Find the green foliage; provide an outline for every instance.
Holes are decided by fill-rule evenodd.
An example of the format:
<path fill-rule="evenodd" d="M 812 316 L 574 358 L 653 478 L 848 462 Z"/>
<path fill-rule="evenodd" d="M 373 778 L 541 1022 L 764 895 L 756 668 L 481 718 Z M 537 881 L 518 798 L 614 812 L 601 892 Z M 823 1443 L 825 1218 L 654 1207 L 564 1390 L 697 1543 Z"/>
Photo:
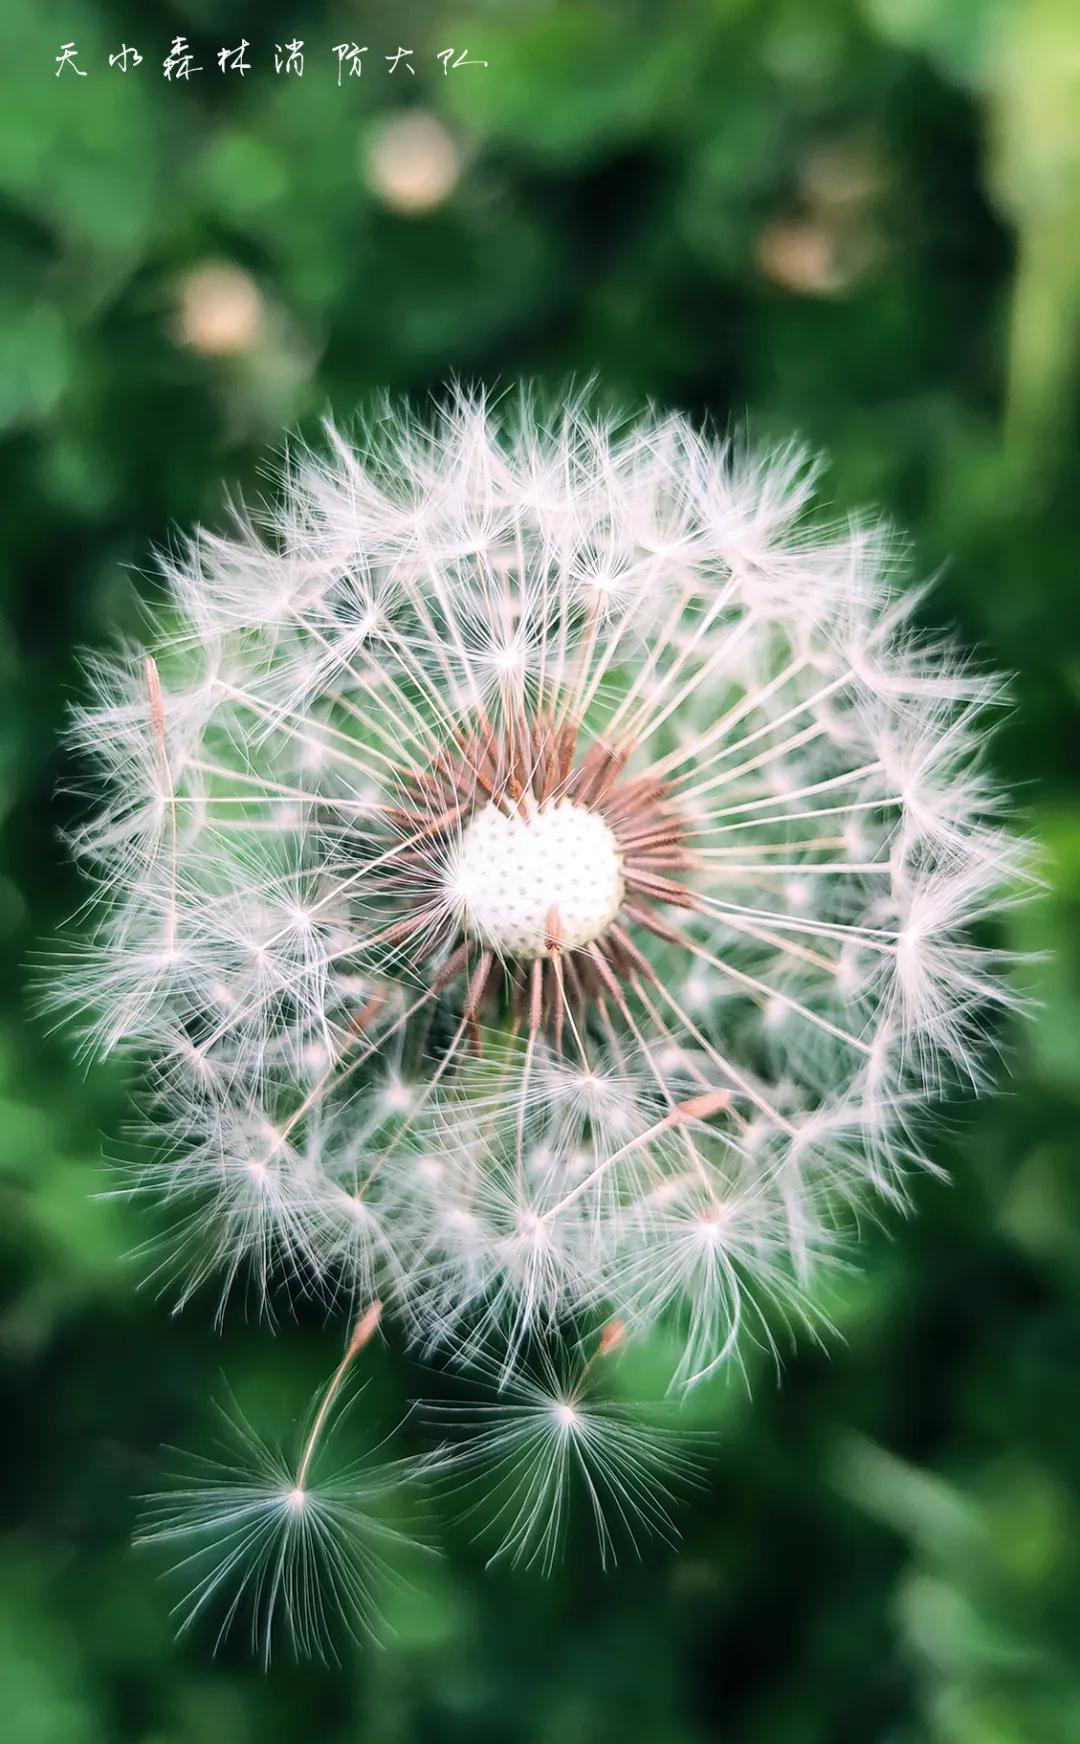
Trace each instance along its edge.
<path fill-rule="evenodd" d="M 0 1565 L 0 1688 L 13 1744 L 248 1744 L 249 1740 L 691 1744 L 1062 1744 L 1080 1735 L 1077 1352 L 1080 1329 L 1080 1055 L 1080 804 L 1076 784 L 1080 475 L 1075 388 L 1079 338 L 1077 22 L 1070 0 L 670 0 L 479 0 L 451 11 L 423 4 L 264 3 L 41 6 L 7 0 L 0 100 L 0 812 L 1 818 L 0 1355 L 6 1395 Z M 78 679 L 73 648 L 137 629 L 142 567 L 173 526 L 220 515 L 222 478 L 256 490 L 265 447 L 384 386 L 423 393 L 451 376 L 599 376 L 606 394 L 676 403 L 770 437 L 797 433 L 830 452 L 837 509 L 868 499 L 912 530 L 917 571 L 944 570 L 928 616 L 950 619 L 1016 682 L 994 755 L 1038 844 L 1047 893 L 1008 921 L 1008 943 L 1046 957 L 1023 971 L 1035 997 L 1031 1021 L 1002 1041 L 1012 1080 L 996 1103 L 951 1108 L 934 1145 L 954 1184 L 919 1183 L 911 1223 L 870 1234 L 831 1308 L 844 1342 L 793 1354 L 780 1387 L 764 1361 L 694 1397 L 690 1421 L 715 1433 L 710 1492 L 683 1515 L 684 1549 L 602 1577 L 575 1549 L 551 1585 L 492 1571 L 450 1519 L 443 1562 L 393 1601 L 389 1647 L 337 1668 L 255 1670 L 231 1650 L 211 1661 L 205 1638 L 174 1645 L 158 1566 L 127 1548 L 136 1496 L 159 1483 L 163 1442 L 199 1446 L 221 1369 L 244 1394 L 294 1409 L 337 1357 L 337 1332 L 312 1313 L 270 1335 L 235 1309 L 216 1338 L 207 1300 L 176 1320 L 126 1256 L 150 1231 L 138 1209 L 108 1197 L 100 1134 L 123 1124 L 122 1076 L 80 1066 L 27 1015 L 33 955 L 79 901 L 57 834 L 72 814 L 56 739 Z M 371 1395 L 390 1420 L 418 1386 L 403 1359 L 385 1358 Z M 160 62 L 180 31 L 201 51 L 202 79 L 167 85 Z M 309 56 L 303 82 L 273 75 L 272 45 L 303 31 Z M 370 44 L 364 78 L 336 85 L 333 44 Z M 434 52 L 453 41 L 491 65 L 444 76 Z M 665 1371 L 662 1348 L 626 1355 L 628 1388 Z M 215 51 L 247 36 L 248 77 L 218 75 Z M 416 78 L 382 71 L 398 41 L 416 46 Z M 54 76 L 54 55 L 72 38 L 88 77 Z M 125 39 L 146 56 L 127 76 L 106 64 Z"/>

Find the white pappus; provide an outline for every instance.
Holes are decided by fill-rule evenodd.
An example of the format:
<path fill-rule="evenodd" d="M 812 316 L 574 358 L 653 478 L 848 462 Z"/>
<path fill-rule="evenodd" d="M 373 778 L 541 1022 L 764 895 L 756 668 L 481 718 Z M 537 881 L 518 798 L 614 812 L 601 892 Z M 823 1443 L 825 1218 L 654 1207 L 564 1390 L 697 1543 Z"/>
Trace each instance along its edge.
<path fill-rule="evenodd" d="M 918 1111 L 957 1076 L 980 1085 L 986 1012 L 1015 998 L 972 928 L 1014 891 L 1023 859 L 983 765 L 984 718 L 1001 687 L 945 642 L 919 633 L 888 530 L 868 520 L 821 526 L 810 513 L 817 470 L 795 446 L 758 456 L 674 416 L 598 417 L 579 398 L 547 415 L 528 391 L 501 400 L 456 388 L 427 420 L 388 404 L 350 435 L 328 426 L 325 452 L 293 451 L 270 506 L 236 513 L 228 535 L 198 532 L 169 557 L 146 646 L 95 659 L 73 734 L 92 771 L 97 804 L 73 840 L 95 883 L 90 922 L 71 946 L 51 997 L 83 1016 L 88 1047 L 133 1050 L 147 1063 L 147 1121 L 168 1140 L 142 1180 L 180 1200 L 181 1293 L 216 1270 L 366 1303 L 377 1294 L 421 1347 L 483 1354 L 508 1386 L 525 1343 L 570 1325 L 618 1323 L 629 1340 L 663 1318 L 685 1337 L 677 1383 L 688 1386 L 770 1331 L 773 1312 L 812 1320 L 814 1272 L 834 1251 L 850 1207 L 902 1201 L 920 1157 Z M 549 1541 L 512 1529 L 513 1548 L 547 1563 Z"/>

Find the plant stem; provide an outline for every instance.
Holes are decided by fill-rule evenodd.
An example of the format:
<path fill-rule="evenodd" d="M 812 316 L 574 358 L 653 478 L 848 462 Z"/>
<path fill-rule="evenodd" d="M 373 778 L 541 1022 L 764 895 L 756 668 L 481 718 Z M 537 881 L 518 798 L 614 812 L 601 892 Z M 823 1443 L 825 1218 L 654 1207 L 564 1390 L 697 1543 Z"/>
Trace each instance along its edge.
<path fill-rule="evenodd" d="M 303 1493 L 314 1451 L 335 1399 L 354 1360 L 370 1341 L 378 1327 L 381 1316 L 381 1302 L 376 1299 L 358 1319 L 348 1346 L 324 1393 L 303 1450 L 296 1476 L 296 1490 Z"/>

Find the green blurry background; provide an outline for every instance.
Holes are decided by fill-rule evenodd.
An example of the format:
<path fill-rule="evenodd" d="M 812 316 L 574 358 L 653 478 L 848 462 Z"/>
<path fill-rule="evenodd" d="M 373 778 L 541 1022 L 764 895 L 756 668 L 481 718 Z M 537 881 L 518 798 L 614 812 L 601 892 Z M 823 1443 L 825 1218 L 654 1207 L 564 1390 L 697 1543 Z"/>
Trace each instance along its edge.
<path fill-rule="evenodd" d="M 385 0 L 374 4 L 5 0 L 0 38 L 0 798 L 4 824 L 0 892 L 0 1361 L 6 1398 L 0 1452 L 0 1736 L 14 1744 L 577 1743 L 697 1744 L 1058 1744 L 1080 1738 L 1080 1405 L 1080 1183 L 1074 1150 L 1080 1095 L 1080 796 L 1077 791 L 1080 261 L 1080 13 L 1073 0 Z M 454 372 L 493 381 L 596 375 L 617 398 L 657 400 L 827 449 L 832 505 L 875 503 L 912 532 L 915 574 L 942 574 L 931 609 L 1017 678 L 994 754 L 1046 865 L 1049 894 L 1008 923 L 1008 942 L 1048 953 L 1031 972 L 1039 1008 L 1008 1044 L 1012 1078 L 995 1102 L 949 1108 L 934 1147 L 953 1184 L 918 1183 L 916 1219 L 866 1236 L 861 1269 L 831 1302 L 845 1342 L 793 1355 L 779 1387 L 767 1364 L 696 1399 L 694 1418 L 717 1431 L 708 1492 L 683 1515 L 684 1547 L 603 1576 L 574 1546 L 551 1584 L 494 1572 L 451 1523 L 445 1558 L 393 1606 L 391 1644 L 328 1670 L 277 1663 L 266 1677 L 231 1646 L 212 1660 L 206 1637 L 174 1645 L 159 1565 L 128 1547 L 136 1496 L 159 1481 L 162 1441 L 205 1447 L 220 1370 L 242 1395 L 293 1413 L 336 1358 L 341 1329 L 287 1320 L 275 1339 L 237 1308 L 217 1335 L 207 1301 L 178 1319 L 139 1282 L 143 1217 L 100 1191 L 102 1138 L 124 1122 L 124 1084 L 115 1069 L 83 1072 L 25 1013 L 34 953 L 80 896 L 56 838 L 68 812 L 57 735 L 78 682 L 74 649 L 134 626 L 148 553 L 177 524 L 220 517 L 223 481 L 253 489 L 283 426 L 308 430 L 384 385 L 425 395 Z M 390 1420 L 418 1382 L 390 1349 L 379 1355 L 369 1401 Z M 160 65 L 175 34 L 187 34 L 205 71 L 188 85 L 166 84 Z M 337 89 L 333 44 L 368 45 L 364 76 Z M 306 40 L 305 78 L 273 76 L 273 43 Z M 221 77 L 215 51 L 247 37 L 251 73 Z M 451 44 L 491 63 L 445 76 L 434 54 Z M 54 56 L 72 39 L 88 77 L 54 76 Z M 145 56 L 126 77 L 106 61 L 126 40 Z M 384 70 L 398 44 L 414 48 L 415 77 Z"/>

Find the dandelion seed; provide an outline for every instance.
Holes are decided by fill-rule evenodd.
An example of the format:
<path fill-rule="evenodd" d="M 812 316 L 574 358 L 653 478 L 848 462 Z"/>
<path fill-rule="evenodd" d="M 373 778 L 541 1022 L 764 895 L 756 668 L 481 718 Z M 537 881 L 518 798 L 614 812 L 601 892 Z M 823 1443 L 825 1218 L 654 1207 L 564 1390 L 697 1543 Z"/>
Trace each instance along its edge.
<path fill-rule="evenodd" d="M 600 1370 L 626 1338 L 623 1323 L 609 1322 L 587 1360 L 543 1347 L 531 1353 L 494 1399 L 469 1404 L 443 1403 L 426 1407 L 431 1420 L 451 1437 L 440 1462 L 464 1501 L 463 1518 L 497 1546 L 488 1561 L 502 1560 L 549 1575 L 558 1559 L 571 1524 L 580 1511 L 593 1527 L 603 1567 L 616 1563 L 620 1548 L 638 1556 L 642 1537 L 654 1536 L 673 1544 L 678 1537 L 670 1514 L 679 1500 L 701 1483 L 699 1463 L 687 1450 L 687 1439 L 602 1396 Z M 498 1364 L 479 1362 L 473 1372 L 493 1383 L 498 1380 Z"/>
<path fill-rule="evenodd" d="M 329 1423 L 353 1363 L 372 1336 L 380 1318 L 377 1302 L 359 1319 L 342 1360 L 321 1398 L 298 1460 L 294 1464 L 260 1438 L 239 1414 L 225 1418 L 230 1444 L 227 1460 L 193 1460 L 184 1485 L 149 1497 L 136 1542 L 167 1547 L 177 1557 L 171 1572 L 185 1588 L 173 1611 L 183 1632 L 209 1613 L 218 1617 L 217 1646 L 234 1628 L 247 1627 L 252 1648 L 268 1665 L 276 1639 L 283 1634 L 297 1657 L 336 1658 L 339 1638 L 370 1639 L 378 1632 L 379 1593 L 412 1541 L 387 1516 L 387 1502 L 418 1474 L 415 1460 L 373 1463 L 371 1458 L 327 1470 Z"/>

